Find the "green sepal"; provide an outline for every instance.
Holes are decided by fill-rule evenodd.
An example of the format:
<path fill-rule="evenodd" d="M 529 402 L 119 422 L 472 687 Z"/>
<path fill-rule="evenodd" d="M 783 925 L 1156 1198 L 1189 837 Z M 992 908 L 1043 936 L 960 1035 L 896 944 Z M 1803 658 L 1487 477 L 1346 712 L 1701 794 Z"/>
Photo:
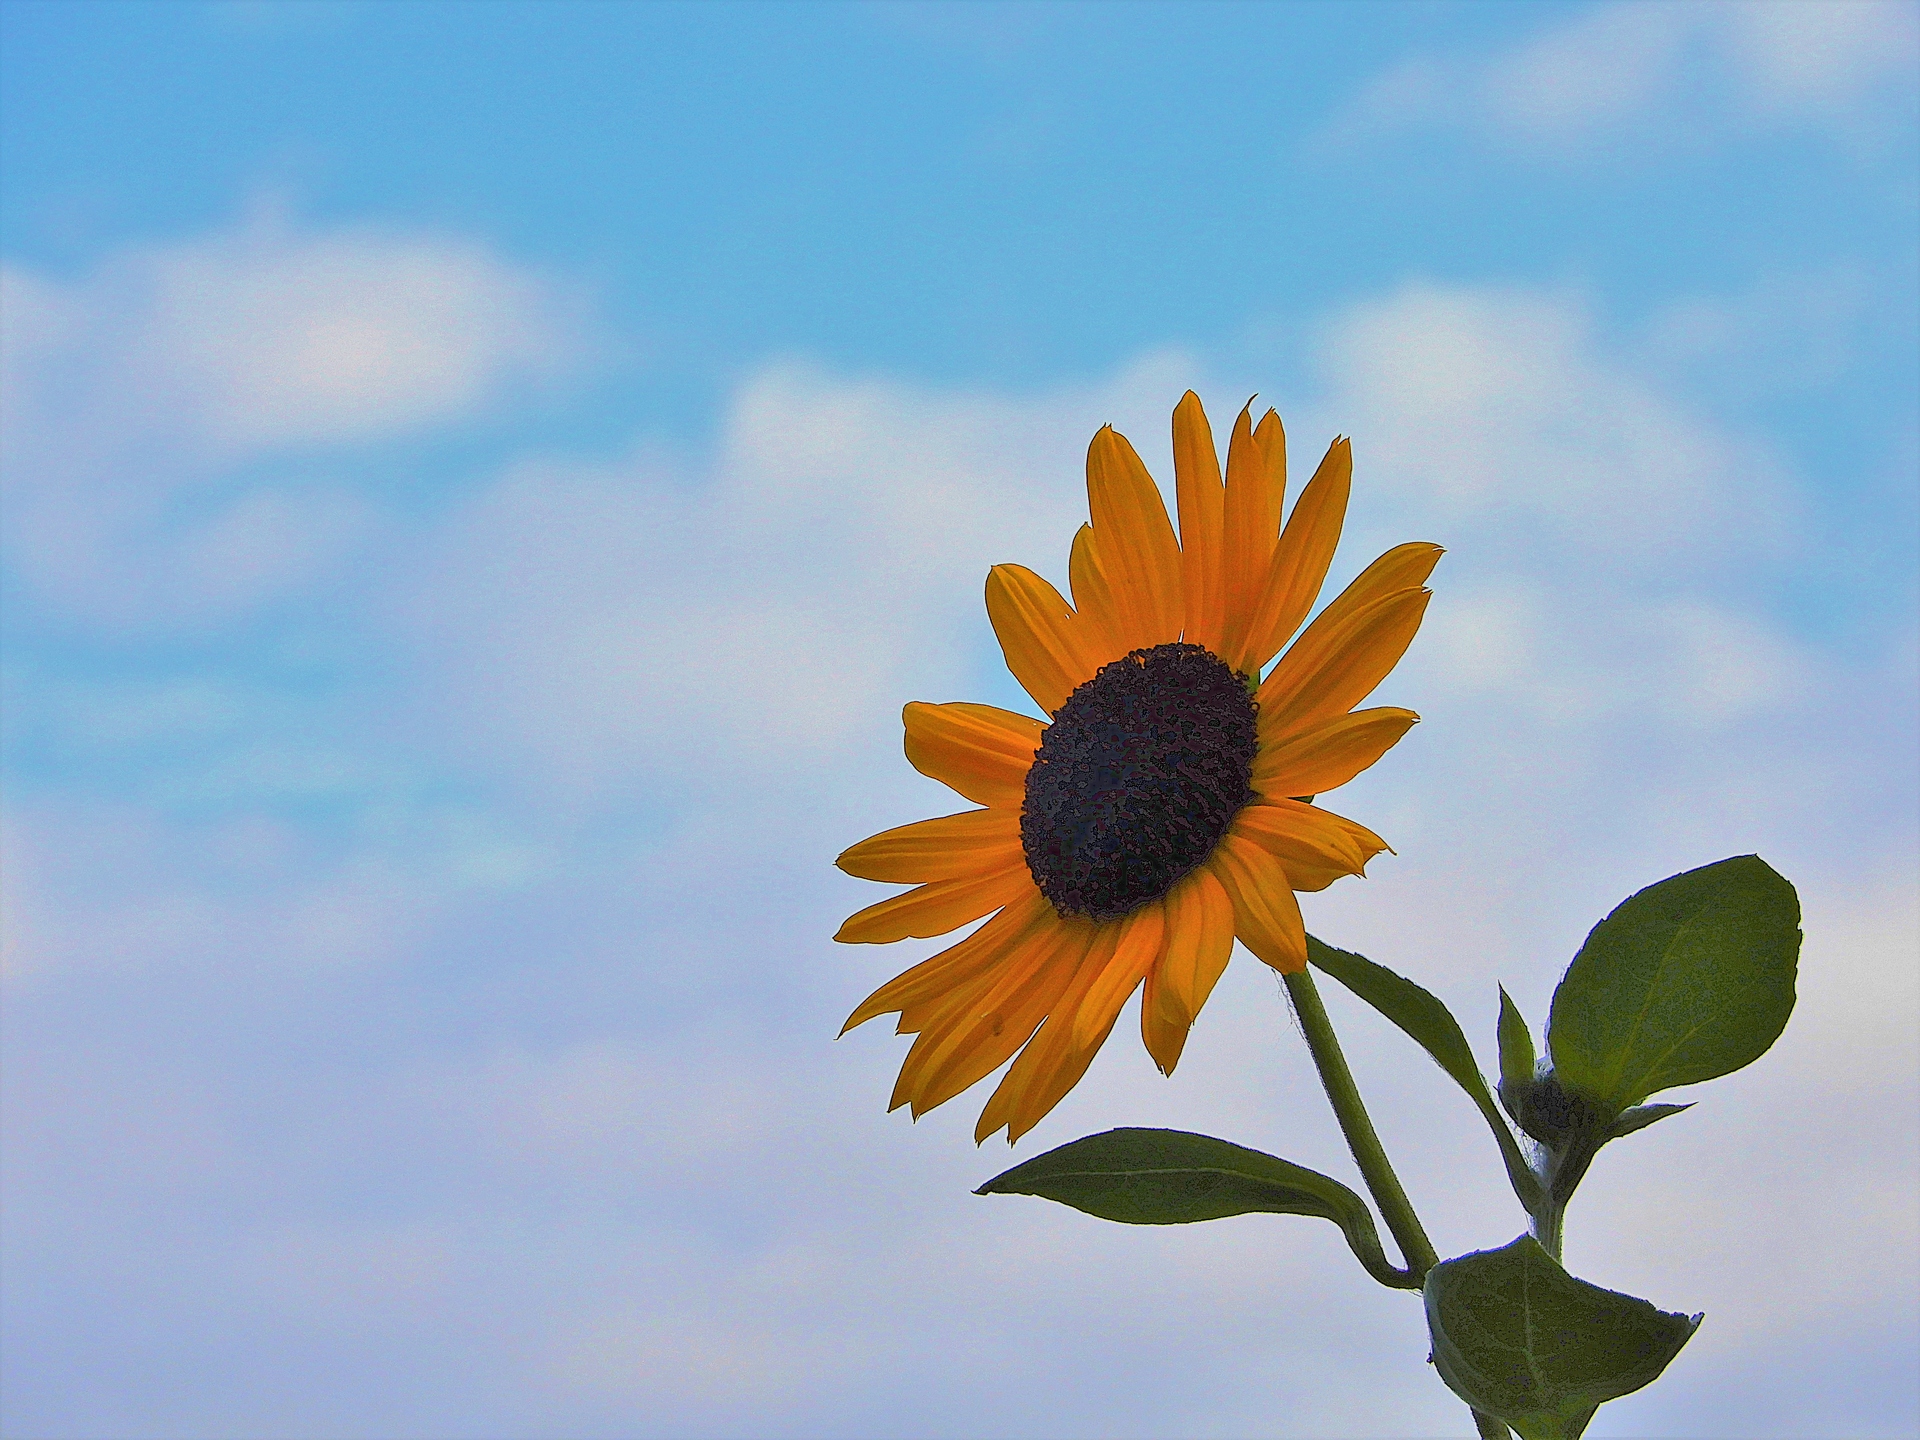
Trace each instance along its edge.
<path fill-rule="evenodd" d="M 1605 1135 L 1608 1140 L 1617 1139 L 1646 1127 L 1658 1121 L 1691 1108 L 1695 1102 L 1682 1103 L 1659 1103 L 1637 1106 L 1624 1111 L 1613 1122 Z"/>
<path fill-rule="evenodd" d="M 1447 1386 L 1470 1405 L 1513 1426 L 1524 1440 L 1577 1440 L 1600 1404 L 1638 1390 L 1654 1380 L 1687 1342 L 1703 1318 L 1660 1311 L 1646 1301 L 1595 1286 L 1571 1276 L 1535 1239 L 1523 1235 L 1507 1246 L 1442 1262 L 1430 1271 L 1423 1290 L 1436 1367 Z"/>
<path fill-rule="evenodd" d="M 1370 1210 L 1354 1191 L 1328 1176 L 1256 1150 L 1200 1134 L 1153 1128 L 1119 1128 L 1069 1143 L 1018 1165 L 986 1182 L 975 1194 L 1026 1194 L 1047 1198 L 1105 1219 L 1132 1224 L 1184 1224 L 1259 1212 L 1308 1215 L 1330 1220 L 1340 1227 L 1357 1259 L 1374 1279 L 1392 1288 L 1420 1289 L 1420 1282 L 1407 1271 L 1396 1269 L 1386 1259 Z"/>
<path fill-rule="evenodd" d="M 1525 1021 L 1502 986 L 1499 990 L 1500 1005 L 1497 1026 L 1500 1072 L 1498 1087 L 1499 1096 L 1509 1115 L 1518 1120 L 1517 1107 L 1526 1090 L 1533 1082 L 1536 1065 L 1535 1047 Z"/>
<path fill-rule="evenodd" d="M 1482 1112 L 1499 1145 L 1511 1185 L 1530 1214 L 1540 1198 L 1539 1181 L 1523 1157 L 1513 1135 L 1489 1091 L 1461 1027 L 1441 1000 L 1414 982 L 1360 955 L 1331 947 L 1310 935 L 1306 937 L 1309 960 L 1379 1011 L 1423 1047 L 1464 1090 Z"/>
<path fill-rule="evenodd" d="M 1792 1011 L 1800 939 L 1798 898 L 1791 884 L 1755 855 L 1728 859 L 1660 881 L 1627 899 L 1595 927 L 1554 992 L 1547 1044 L 1561 1084 L 1590 1098 L 1609 1119 L 1661 1089 L 1718 1078 L 1750 1063 L 1772 1046 Z"/>

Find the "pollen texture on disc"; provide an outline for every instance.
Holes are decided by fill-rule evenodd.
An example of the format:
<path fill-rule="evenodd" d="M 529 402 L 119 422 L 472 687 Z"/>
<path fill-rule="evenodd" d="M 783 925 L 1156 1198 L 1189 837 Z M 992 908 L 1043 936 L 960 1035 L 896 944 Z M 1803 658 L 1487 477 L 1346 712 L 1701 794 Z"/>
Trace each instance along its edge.
<path fill-rule="evenodd" d="M 1139 650 L 1107 665 L 1073 692 L 1048 727 L 1027 778 L 1021 832 L 1027 863 L 1037 885 L 1060 913 L 1107 921 L 1163 896 L 1208 856 L 1252 794 L 1249 779 L 1256 750 L 1255 705 L 1241 678 L 1206 648 L 1180 642 Z"/>

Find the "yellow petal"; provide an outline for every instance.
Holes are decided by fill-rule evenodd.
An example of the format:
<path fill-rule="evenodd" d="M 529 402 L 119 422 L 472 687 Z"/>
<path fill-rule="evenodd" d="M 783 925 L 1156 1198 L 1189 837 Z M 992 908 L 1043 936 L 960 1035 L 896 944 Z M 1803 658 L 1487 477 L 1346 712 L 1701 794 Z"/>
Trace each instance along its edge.
<path fill-rule="evenodd" d="M 841 1033 L 880 1015 L 921 1007 L 970 983 L 1054 914 L 1050 904 L 1038 890 L 1016 899 L 969 936 L 882 985 L 850 1015 Z M 921 1026 L 903 1024 L 901 1034 Z"/>
<path fill-rule="evenodd" d="M 1394 707 L 1379 707 L 1279 730 L 1270 741 L 1262 742 L 1252 769 L 1252 785 L 1257 794 L 1275 799 L 1323 794 L 1342 785 L 1372 765 L 1419 721 L 1416 712 Z"/>
<path fill-rule="evenodd" d="M 1019 565 L 1003 564 L 991 568 L 986 585 L 986 607 L 1010 671 L 1045 713 L 1053 715 L 1076 687 L 1091 678 L 1101 661 L 1087 655 L 1067 604 L 1050 583 L 1037 574 Z"/>
<path fill-rule="evenodd" d="M 1184 639 L 1218 653 L 1223 642 L 1226 598 L 1222 551 L 1224 496 L 1219 462 L 1210 427 L 1199 398 L 1190 389 L 1173 413 L 1172 432 L 1184 593 Z"/>
<path fill-rule="evenodd" d="M 1002 869 L 1022 854 L 1018 813 L 1002 809 L 985 809 L 925 820 L 887 830 L 849 848 L 835 862 L 845 872 L 860 878 L 890 883 L 920 883 L 961 878 L 986 871 Z"/>
<path fill-rule="evenodd" d="M 933 938 L 1016 901 L 1035 888 L 1023 859 L 1002 870 L 968 878 L 930 883 L 863 909 L 848 919 L 833 938 L 844 943 L 888 943 L 907 938 Z"/>
<path fill-rule="evenodd" d="M 1092 526 L 1083 524 L 1076 534 L 1070 554 L 1070 580 L 1075 606 L 1074 624 L 1084 652 L 1095 657 L 1101 665 L 1124 656 L 1130 647 L 1121 641 L 1123 628 L 1116 611 L 1112 587 L 1101 564 L 1098 545 Z"/>
<path fill-rule="evenodd" d="M 940 781 L 974 803 L 1018 811 L 1024 803 L 1025 780 L 1045 727 L 1041 721 L 990 706 L 961 702 L 938 704 L 911 702 L 904 708 L 905 752 L 911 764 L 923 774 Z"/>
<path fill-rule="evenodd" d="M 1216 848 L 1208 863 L 1233 901 L 1237 937 L 1260 960 L 1282 973 L 1296 973 L 1306 968 L 1305 928 L 1283 864 L 1255 842 L 1230 831 Z"/>
<path fill-rule="evenodd" d="M 1247 659 L 1250 667 L 1263 666 L 1295 632 L 1310 611 L 1328 572 L 1342 529 L 1351 486 L 1351 449 L 1347 440 L 1336 439 L 1297 502 L 1275 548 L 1266 583 L 1249 630 Z"/>
<path fill-rule="evenodd" d="M 1278 662 L 1257 694 L 1262 740 L 1294 732 L 1317 721 L 1346 713 L 1372 693 L 1404 654 L 1418 630 L 1432 592 L 1410 588 L 1390 594 L 1345 617 L 1344 622 L 1316 636 L 1310 631 Z"/>
<path fill-rule="evenodd" d="M 1149 976 L 1141 1010 L 1143 1042 L 1163 1074 L 1172 1074 L 1191 1027 L 1230 958 L 1234 937 L 1234 918 L 1231 900 L 1209 868 L 1202 866 L 1173 888 L 1166 899 L 1167 923 L 1162 955 Z"/>
<path fill-rule="evenodd" d="M 1121 625 L 1120 637 L 1130 649 L 1178 641 L 1184 617 L 1179 547 L 1158 488 L 1130 444 L 1109 426 L 1100 429 L 1090 445 L 1087 462 L 1089 504 L 1102 567 L 1110 582 Z"/>

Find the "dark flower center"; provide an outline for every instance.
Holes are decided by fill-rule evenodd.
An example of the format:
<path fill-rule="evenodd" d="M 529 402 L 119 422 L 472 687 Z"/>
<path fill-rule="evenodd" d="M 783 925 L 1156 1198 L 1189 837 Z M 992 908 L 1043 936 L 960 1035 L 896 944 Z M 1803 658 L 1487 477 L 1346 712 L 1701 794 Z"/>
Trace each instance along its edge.
<path fill-rule="evenodd" d="M 1208 856 L 1251 796 L 1250 775 L 1256 751 L 1255 705 L 1243 680 L 1210 651 L 1198 645 L 1174 642 L 1132 652 L 1075 689 L 1047 728 L 1026 782 L 1020 829 L 1027 863 L 1038 886 L 1060 913 L 1109 921 L 1163 896 Z"/>

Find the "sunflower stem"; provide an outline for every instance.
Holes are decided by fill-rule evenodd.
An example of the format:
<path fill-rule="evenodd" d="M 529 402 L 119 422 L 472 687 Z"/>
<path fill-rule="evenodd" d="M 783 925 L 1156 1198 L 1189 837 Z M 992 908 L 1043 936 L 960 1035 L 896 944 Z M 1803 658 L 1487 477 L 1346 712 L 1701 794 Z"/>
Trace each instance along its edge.
<path fill-rule="evenodd" d="M 1412 1278 L 1421 1282 L 1439 1259 L 1390 1163 L 1368 1115 L 1310 973 L 1304 970 L 1282 975 L 1325 1090 L 1360 1171 L 1403 1256 Z"/>

